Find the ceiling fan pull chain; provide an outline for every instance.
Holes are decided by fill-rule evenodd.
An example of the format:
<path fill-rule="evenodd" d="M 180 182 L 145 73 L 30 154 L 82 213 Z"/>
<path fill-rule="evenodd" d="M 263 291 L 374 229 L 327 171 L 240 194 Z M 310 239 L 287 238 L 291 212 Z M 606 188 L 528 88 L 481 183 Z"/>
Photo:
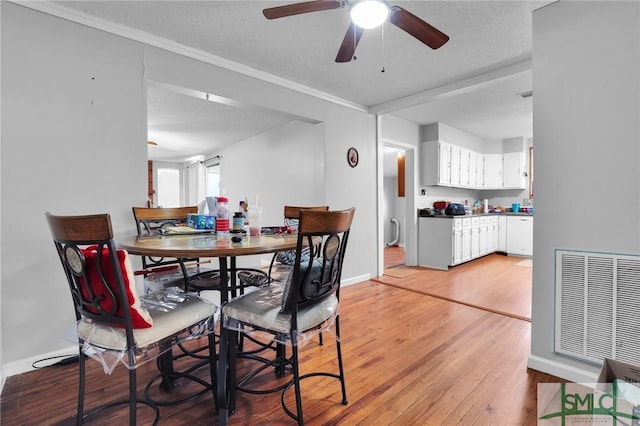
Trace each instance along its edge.
<path fill-rule="evenodd" d="M 357 27 L 356 25 L 352 25 L 353 29 L 353 34 L 354 50 L 353 59 L 354 61 L 357 60 L 357 56 L 355 53 L 355 49 L 356 51 L 358 41 L 357 32 Z"/>
<path fill-rule="evenodd" d="M 381 55 L 383 64 L 380 69 L 380 72 L 383 73 L 385 72 L 384 61 L 385 48 L 384 47 L 384 25 L 382 25 L 381 28 Z"/>

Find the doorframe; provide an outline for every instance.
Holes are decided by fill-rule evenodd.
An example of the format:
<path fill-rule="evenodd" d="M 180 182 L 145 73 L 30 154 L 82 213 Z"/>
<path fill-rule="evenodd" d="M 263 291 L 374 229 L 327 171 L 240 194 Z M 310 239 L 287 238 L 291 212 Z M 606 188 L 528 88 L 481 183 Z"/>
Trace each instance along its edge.
<path fill-rule="evenodd" d="M 405 226 L 404 233 L 405 265 L 410 266 L 417 266 L 417 239 L 418 238 L 416 196 L 418 187 L 416 167 L 417 161 L 417 146 L 412 144 L 387 138 L 377 137 L 377 146 L 378 157 L 377 166 L 377 272 L 378 276 L 382 276 L 384 272 L 384 226 L 382 214 L 383 208 L 383 154 L 384 146 L 388 146 L 405 150 L 405 213 L 404 222 Z M 378 130 L 377 134 L 381 136 L 381 121 L 378 115 Z"/>

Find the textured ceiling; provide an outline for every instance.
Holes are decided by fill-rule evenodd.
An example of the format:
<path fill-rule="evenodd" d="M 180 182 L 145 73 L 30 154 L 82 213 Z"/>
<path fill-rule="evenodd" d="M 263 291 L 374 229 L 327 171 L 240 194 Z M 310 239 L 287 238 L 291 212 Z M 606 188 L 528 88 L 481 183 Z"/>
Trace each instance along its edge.
<path fill-rule="evenodd" d="M 449 94 L 441 110 L 438 105 L 443 99 L 420 99 L 414 95 L 449 87 L 461 81 L 469 81 L 516 64 L 526 63 L 531 57 L 531 11 L 551 2 L 542 1 L 390 1 L 394 5 L 401 6 L 433 25 L 450 36 L 450 41 L 438 50 L 432 50 L 396 27 L 388 23 L 377 29 L 365 31 L 356 51 L 357 60 L 342 64 L 333 61 L 349 23 L 348 8 L 312 13 L 273 20 L 264 19 L 262 8 L 292 3 L 286 1 L 101 1 L 54 2 L 54 3 L 174 41 L 294 82 L 378 111 L 390 112 L 421 124 L 440 120 L 470 132 L 485 127 L 484 132 L 491 137 L 512 137 L 515 129 L 489 130 L 493 122 L 498 126 L 519 122 L 524 127 L 519 135 L 530 135 L 530 119 L 522 119 L 523 114 L 531 115 L 530 101 L 528 111 L 508 111 L 500 118 L 489 117 L 487 112 L 508 109 L 507 102 L 514 102 L 513 93 L 508 100 L 495 99 L 502 107 L 491 106 L 484 90 L 481 97 L 461 97 L 459 107 L 454 106 L 459 95 Z M 220 121 L 210 120 L 224 134 L 232 134 L 234 129 L 220 129 Z M 409 102 L 402 99 L 412 95 L 416 100 Z M 473 109 L 482 114 L 472 118 Z M 388 109 L 395 101 L 399 106 Z M 487 125 L 479 126 L 478 121 L 484 121 Z M 228 116 L 226 123 L 234 123 Z M 498 84 L 489 84 L 497 90 Z M 150 103 L 150 112 L 156 108 Z"/>

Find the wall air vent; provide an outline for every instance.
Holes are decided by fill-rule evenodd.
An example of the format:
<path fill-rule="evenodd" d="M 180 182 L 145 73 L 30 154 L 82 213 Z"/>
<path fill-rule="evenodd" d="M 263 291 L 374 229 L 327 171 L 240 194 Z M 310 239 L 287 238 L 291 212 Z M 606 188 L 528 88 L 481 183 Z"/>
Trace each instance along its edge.
<path fill-rule="evenodd" d="M 640 341 L 637 336 L 640 328 L 640 257 L 636 256 L 556 250 L 556 317 L 555 350 L 559 353 L 570 355 L 589 362 L 601 363 L 606 357 L 633 364 L 640 364 Z"/>

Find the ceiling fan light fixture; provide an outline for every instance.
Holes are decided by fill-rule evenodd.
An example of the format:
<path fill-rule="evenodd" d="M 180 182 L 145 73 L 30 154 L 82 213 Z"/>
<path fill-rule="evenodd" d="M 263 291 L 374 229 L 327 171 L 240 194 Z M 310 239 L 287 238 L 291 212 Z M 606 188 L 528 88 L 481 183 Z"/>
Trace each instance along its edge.
<path fill-rule="evenodd" d="M 389 7 L 385 1 L 381 0 L 362 0 L 353 4 L 350 9 L 351 18 L 354 23 L 361 28 L 366 29 L 376 28 L 384 23 L 387 19 L 389 15 Z"/>

